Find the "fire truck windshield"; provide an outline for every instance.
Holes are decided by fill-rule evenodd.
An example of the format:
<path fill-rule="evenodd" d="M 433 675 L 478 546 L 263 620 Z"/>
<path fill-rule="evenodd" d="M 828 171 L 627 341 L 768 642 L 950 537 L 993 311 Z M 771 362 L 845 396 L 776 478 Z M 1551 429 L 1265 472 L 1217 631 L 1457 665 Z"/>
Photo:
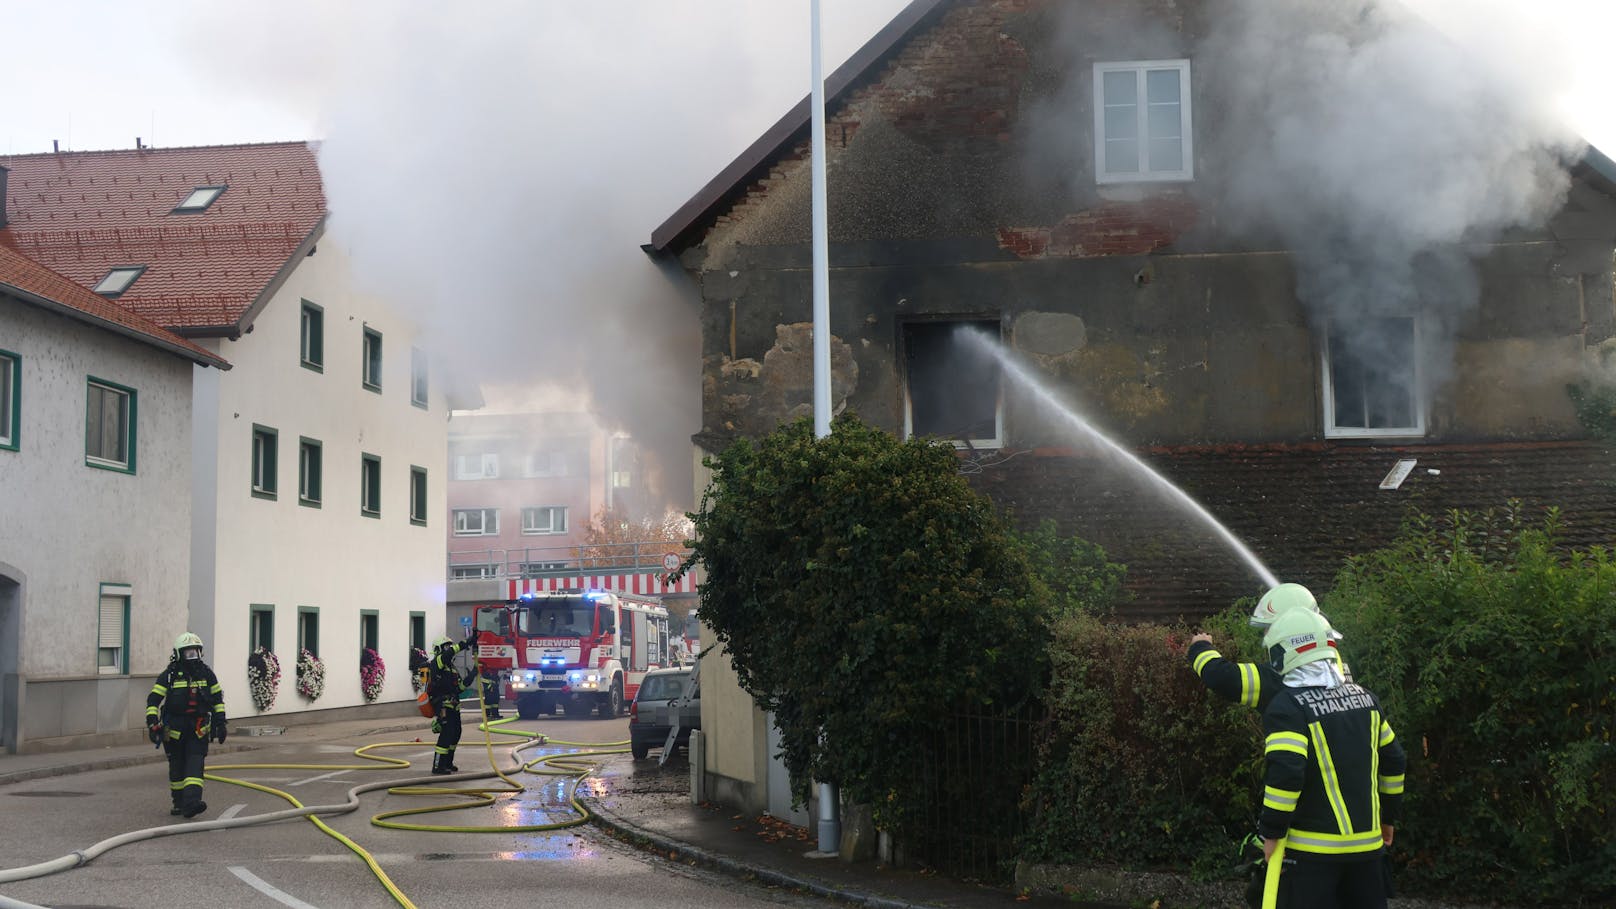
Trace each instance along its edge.
<path fill-rule="evenodd" d="M 529 636 L 566 637 L 583 637 L 593 634 L 593 618 L 596 605 L 580 598 L 563 600 L 525 607 L 520 611 L 519 630 Z"/>

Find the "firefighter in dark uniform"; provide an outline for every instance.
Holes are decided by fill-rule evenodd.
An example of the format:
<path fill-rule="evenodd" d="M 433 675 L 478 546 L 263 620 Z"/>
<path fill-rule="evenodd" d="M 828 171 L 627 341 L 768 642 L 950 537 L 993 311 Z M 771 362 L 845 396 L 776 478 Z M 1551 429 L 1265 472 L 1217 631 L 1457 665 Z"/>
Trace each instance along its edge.
<path fill-rule="evenodd" d="M 1275 619 L 1262 641 L 1270 654 L 1270 666 L 1283 680 L 1264 711 L 1265 753 L 1264 799 L 1258 827 L 1266 857 L 1272 859 L 1282 839 L 1285 846 L 1278 887 L 1279 908 L 1339 907 L 1343 909 L 1384 909 L 1390 889 L 1383 851 L 1391 844 L 1403 794 L 1406 755 L 1374 694 L 1342 677 L 1331 628 L 1320 615 L 1306 610 L 1294 610 Z"/>
<path fill-rule="evenodd" d="M 462 678 L 453 660 L 459 652 L 472 646 L 476 632 L 471 632 L 463 642 L 455 642 L 446 637 L 439 638 L 435 645 L 434 654 L 430 660 L 427 694 L 434 711 L 433 730 L 439 734 L 434 750 L 433 774 L 443 775 L 458 772 L 459 768 L 453 762 L 454 754 L 461 736 L 460 694 L 462 689 Z"/>
<path fill-rule="evenodd" d="M 149 695 L 146 712 L 149 737 L 154 744 L 161 743 L 167 754 L 172 802 L 171 814 L 192 818 L 206 810 L 206 803 L 202 801 L 204 765 L 210 736 L 222 744 L 227 738 L 227 721 L 221 687 L 213 671 L 203 660 L 203 642 L 195 633 L 185 632 L 176 639 L 170 662 L 157 679 Z"/>
<path fill-rule="evenodd" d="M 1193 671 L 1209 689 L 1225 699 L 1251 707 L 1262 712 L 1282 686 L 1279 674 L 1267 664 L 1232 662 L 1213 647 L 1210 635 L 1201 632 L 1192 638 L 1186 652 Z M 1278 617 L 1294 609 L 1301 609 L 1317 614 L 1319 610 L 1315 598 L 1307 588 L 1300 584 L 1286 583 L 1272 588 L 1259 601 L 1250 620 L 1252 626 L 1266 631 Z M 1332 646 L 1330 655 L 1339 661 L 1337 651 Z M 1342 673 L 1350 681 L 1350 674 L 1342 664 Z M 1339 635 L 1332 632 L 1336 641 Z"/>

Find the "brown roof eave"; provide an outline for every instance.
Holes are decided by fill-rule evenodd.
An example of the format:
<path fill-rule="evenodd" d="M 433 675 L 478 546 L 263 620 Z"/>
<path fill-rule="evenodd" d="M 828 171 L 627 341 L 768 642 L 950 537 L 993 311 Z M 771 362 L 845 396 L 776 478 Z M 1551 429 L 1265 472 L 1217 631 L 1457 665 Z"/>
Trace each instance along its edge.
<path fill-rule="evenodd" d="M 204 351 L 200 354 L 195 350 L 176 344 L 117 322 L 101 319 L 83 311 L 8 283 L 0 282 L 0 290 L 23 301 L 55 313 L 151 346 L 180 357 L 205 367 L 210 366 L 223 370 L 231 369 L 231 365 L 222 358 Z"/>
<path fill-rule="evenodd" d="M 719 208 L 740 194 L 748 185 L 765 172 L 775 158 L 795 144 L 811 127 L 811 96 L 806 96 L 653 232 L 650 243 L 641 247 L 647 254 L 656 257 L 677 254 L 694 243 Z M 933 13 L 950 0 L 914 0 L 824 81 L 827 107 L 870 73 Z"/>
<path fill-rule="evenodd" d="M 252 324 L 271 299 L 287 281 L 297 266 L 311 254 L 322 235 L 330 212 L 324 212 L 290 257 L 286 260 L 249 306 L 243 312 L 236 324 L 230 327 L 231 333 L 227 336 L 232 340 L 251 330 Z"/>

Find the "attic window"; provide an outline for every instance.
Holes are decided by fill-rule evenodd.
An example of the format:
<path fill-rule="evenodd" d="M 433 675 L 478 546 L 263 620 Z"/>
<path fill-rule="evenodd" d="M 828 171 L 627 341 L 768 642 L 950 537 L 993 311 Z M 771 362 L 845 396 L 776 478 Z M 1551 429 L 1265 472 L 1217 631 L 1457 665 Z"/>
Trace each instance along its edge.
<path fill-rule="evenodd" d="M 116 298 L 126 291 L 144 272 L 147 266 L 120 266 L 112 268 L 108 273 L 94 288 L 94 292 L 110 298 Z"/>
<path fill-rule="evenodd" d="M 1323 383 L 1325 434 L 1328 438 L 1359 437 L 1419 437 L 1425 434 L 1418 352 L 1420 348 L 1417 320 L 1409 315 L 1361 319 L 1348 323 L 1332 321 L 1325 339 Z"/>
<path fill-rule="evenodd" d="M 199 213 L 208 209 L 211 205 L 227 187 L 226 185 L 198 186 L 171 212 L 175 214 L 192 213 Z"/>
<path fill-rule="evenodd" d="M 1159 181 L 1188 181 L 1193 179 L 1193 150 L 1189 60 L 1173 60 L 1094 63 L 1094 109 L 1097 183 L 1113 183 Z"/>

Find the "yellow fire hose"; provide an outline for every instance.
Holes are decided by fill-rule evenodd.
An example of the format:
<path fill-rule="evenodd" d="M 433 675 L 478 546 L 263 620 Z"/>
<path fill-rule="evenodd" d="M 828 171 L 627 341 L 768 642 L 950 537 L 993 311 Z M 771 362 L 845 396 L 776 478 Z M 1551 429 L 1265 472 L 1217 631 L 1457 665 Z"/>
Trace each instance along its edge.
<path fill-rule="evenodd" d="M 1278 841 L 1273 854 L 1267 861 L 1263 894 L 1262 909 L 1275 909 L 1284 854 L 1288 837 L 1281 837 Z"/>
<path fill-rule="evenodd" d="M 485 721 L 479 723 L 491 770 L 457 775 L 452 779 L 465 781 L 496 777 L 505 785 L 467 788 L 445 786 L 409 785 L 386 788 L 391 794 L 453 797 L 463 802 L 381 813 L 371 818 L 372 825 L 385 828 L 435 832 L 480 833 L 537 832 L 569 828 L 586 823 L 593 814 L 577 798 L 577 785 L 599 765 L 592 757 L 627 752 L 628 742 L 589 743 L 550 739 L 539 733 L 493 728 L 514 720 Z M 280 797 L 295 807 L 291 810 L 225 820 L 155 828 L 117 836 L 60 859 L 10 871 L 0 870 L 0 881 L 25 880 L 77 867 L 118 846 L 156 837 L 255 824 L 301 816 L 357 854 L 392 897 L 403 909 L 416 909 L 366 849 L 322 821 L 313 811 L 342 814 L 357 807 L 357 794 L 382 788 L 386 784 L 367 784 L 350 790 L 348 804 L 308 808 L 290 793 L 260 784 L 207 772 L 204 779 L 241 786 Z M 567 800 L 576 817 L 547 824 L 458 826 L 401 823 L 390 818 L 492 805 L 499 795 L 520 793 L 526 788 L 508 774 L 523 772 L 572 778 Z M 388 742 L 363 745 L 352 753 L 369 763 L 349 764 L 242 763 L 213 765 L 212 770 L 375 770 L 409 768 L 410 761 L 370 753 L 374 749 L 418 746 L 419 742 Z M 549 744 L 571 746 L 589 750 L 550 754 L 502 770 L 492 754 L 494 733 L 523 738 L 510 749 L 513 758 L 526 749 Z M 487 717 L 480 675 L 477 690 L 479 715 Z M 473 653 L 473 672 L 478 665 Z"/>

